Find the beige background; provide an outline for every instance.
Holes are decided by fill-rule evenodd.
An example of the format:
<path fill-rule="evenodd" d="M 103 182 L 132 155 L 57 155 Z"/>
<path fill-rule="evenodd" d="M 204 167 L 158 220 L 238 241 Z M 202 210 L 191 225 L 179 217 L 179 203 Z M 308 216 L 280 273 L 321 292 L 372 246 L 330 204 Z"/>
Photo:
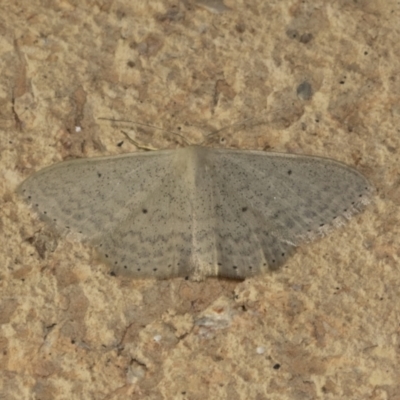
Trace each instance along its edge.
<path fill-rule="evenodd" d="M 0 0 L 0 40 L 0 190 L 0 399 L 11 399 L 326 399 L 400 399 L 400 273 L 399 269 L 400 119 L 400 4 L 395 1 L 305 1 L 225 0 L 226 8 L 211 0 L 208 8 L 189 1 L 148 1 Z M 19 182 L 40 168 L 70 158 L 118 154 L 138 150 L 121 132 L 121 127 L 143 145 L 161 148 L 184 146 L 183 139 L 166 131 L 180 131 L 190 143 L 200 143 L 207 133 L 254 116 L 253 120 L 222 132 L 210 145 L 321 155 L 343 161 L 365 174 L 378 189 L 372 205 L 345 227 L 312 244 L 302 247 L 280 271 L 241 282 L 212 279 L 198 283 L 177 279 L 166 281 L 131 281 L 110 276 L 106 266 L 98 262 L 90 248 L 53 234 L 14 193 Z M 101 117 L 129 120 L 161 127 L 164 131 L 105 121 Z M 295 92 L 302 82 L 311 84 L 313 94 L 310 100 Z"/>

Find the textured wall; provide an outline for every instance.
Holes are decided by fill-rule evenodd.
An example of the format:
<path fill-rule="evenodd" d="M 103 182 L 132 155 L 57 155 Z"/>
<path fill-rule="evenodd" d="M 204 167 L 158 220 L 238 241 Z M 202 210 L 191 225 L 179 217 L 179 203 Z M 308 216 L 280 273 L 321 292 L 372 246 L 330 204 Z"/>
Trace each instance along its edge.
<path fill-rule="evenodd" d="M 394 1 L 225 1 L 225 8 L 215 0 L 196 4 L 189 1 L 25 1 L 1 1 L 0 30 L 0 232 L 0 398 L 9 399 L 317 399 L 399 399 L 400 323 L 400 228 L 399 193 L 400 60 L 399 3 Z M 133 281 L 110 276 L 107 267 L 97 260 L 91 248 L 52 233 L 14 193 L 18 184 L 36 170 L 64 159 L 116 154 L 138 150 L 121 132 L 121 128 L 142 146 L 170 148 L 203 141 L 206 134 L 239 121 L 244 121 L 208 139 L 208 144 L 243 149 L 261 149 L 332 157 L 362 171 L 378 189 L 374 203 L 345 227 L 323 239 L 301 248 L 280 271 L 239 282 L 214 279 L 196 283 L 181 279 Z M 154 125 L 164 130 L 107 121 L 103 117 Z M 184 139 L 170 132 L 181 132 Z"/>

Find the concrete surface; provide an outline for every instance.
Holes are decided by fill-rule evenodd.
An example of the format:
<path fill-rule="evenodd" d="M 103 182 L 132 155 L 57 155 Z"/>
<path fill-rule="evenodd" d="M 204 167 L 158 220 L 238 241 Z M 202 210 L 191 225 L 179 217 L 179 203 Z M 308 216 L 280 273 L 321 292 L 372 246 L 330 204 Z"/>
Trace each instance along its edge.
<path fill-rule="evenodd" d="M 393 1 L 234 1 L 147 1 L 1 0 L 0 5 L 0 191 L 0 399 L 257 399 L 400 399 L 400 209 L 400 77 L 400 3 Z M 54 235 L 14 193 L 17 185 L 34 171 L 58 161 L 70 158 L 117 154 L 138 150 L 121 131 L 144 146 L 174 148 L 185 144 L 183 139 L 169 131 L 180 132 L 186 141 L 200 144 L 206 134 L 236 122 L 245 121 L 209 138 L 206 144 L 246 149 L 260 149 L 327 156 L 357 167 L 378 189 L 373 202 L 363 214 L 322 240 L 301 247 L 280 271 L 241 282 L 213 279 L 198 283 L 177 279 L 166 281 L 134 281 L 112 277 L 87 246 Z M 107 121 L 100 118 L 122 119 L 159 127 L 164 130 Z"/>

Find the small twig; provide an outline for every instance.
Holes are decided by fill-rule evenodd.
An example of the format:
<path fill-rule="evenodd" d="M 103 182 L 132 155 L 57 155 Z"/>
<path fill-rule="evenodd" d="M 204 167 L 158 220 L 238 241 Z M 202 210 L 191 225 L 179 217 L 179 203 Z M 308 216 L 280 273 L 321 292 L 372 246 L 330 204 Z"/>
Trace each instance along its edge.
<path fill-rule="evenodd" d="M 122 133 L 124 134 L 128 141 L 135 145 L 138 148 L 145 151 L 154 151 L 159 149 L 154 148 L 154 147 L 142 145 L 140 144 L 135 140 L 131 138 L 127 132 L 121 130 Z"/>
<path fill-rule="evenodd" d="M 115 122 L 132 123 L 130 124 L 146 127 L 153 129 L 162 131 L 178 136 L 188 145 L 190 145 L 190 144 L 185 137 L 181 134 L 177 132 L 167 130 L 163 128 L 157 127 L 149 124 L 141 123 L 136 122 L 127 120 L 119 120 L 102 117 L 99 117 L 100 120 L 105 120 Z M 125 135 L 127 134 L 123 132 Z"/>

